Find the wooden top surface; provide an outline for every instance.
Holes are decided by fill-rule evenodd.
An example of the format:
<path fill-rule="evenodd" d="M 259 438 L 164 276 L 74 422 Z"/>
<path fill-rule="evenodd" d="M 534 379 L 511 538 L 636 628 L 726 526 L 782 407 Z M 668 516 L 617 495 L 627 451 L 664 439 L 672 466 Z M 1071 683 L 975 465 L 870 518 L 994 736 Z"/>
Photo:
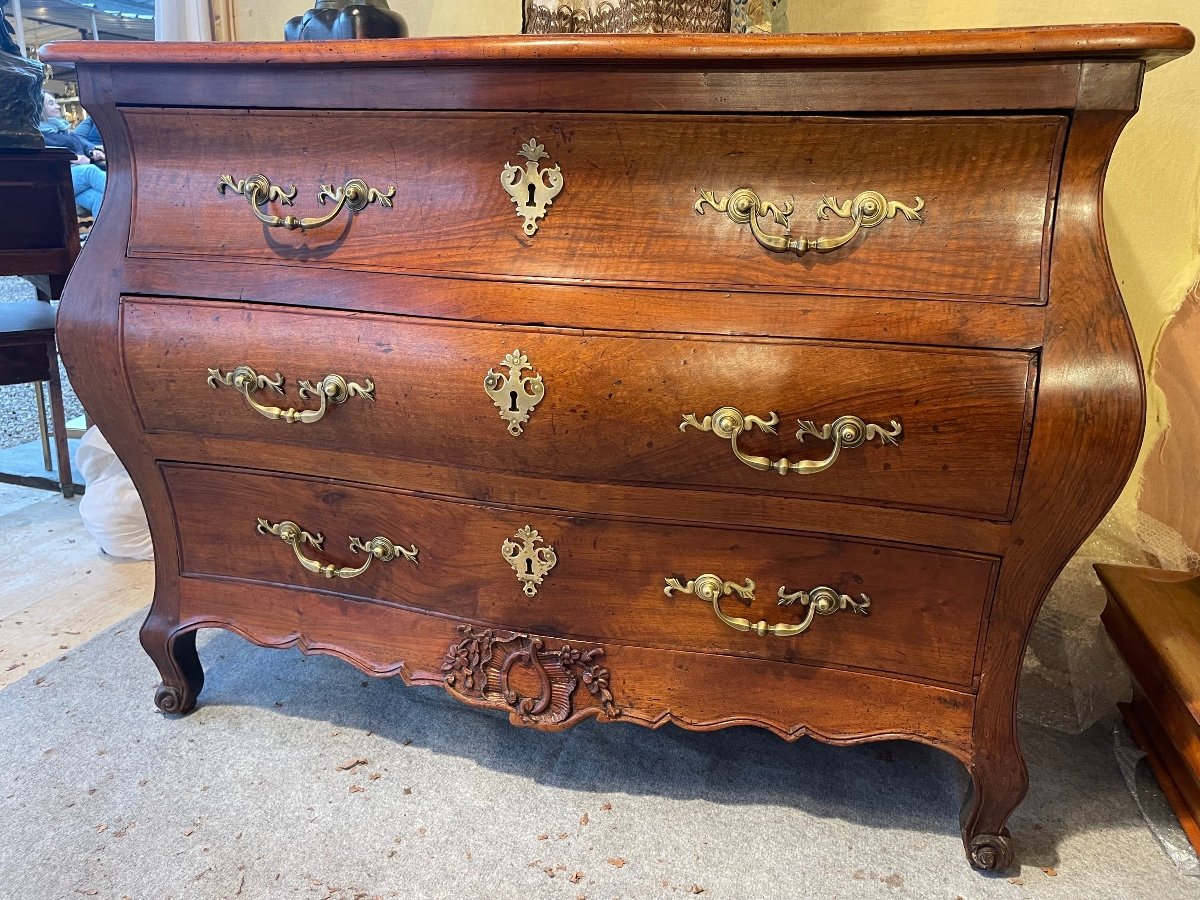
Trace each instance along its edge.
<path fill-rule="evenodd" d="M 937 60 L 1041 59 L 1091 57 L 1145 59 L 1152 68 L 1192 50 L 1195 36 L 1186 28 L 1174 24 L 1142 23 L 1138 24 L 1051 26 L 1023 28 L 839 34 L 736 35 L 700 34 L 674 35 L 529 35 L 320 42 L 195 43 L 88 41 L 54 42 L 43 47 L 38 55 L 47 62 L 166 64 L 248 64 L 409 65 L 487 63 L 572 63 L 602 62 L 632 64 L 643 62 L 779 65 L 857 61 L 915 62 Z"/>
<path fill-rule="evenodd" d="M 1200 723 L 1200 576 L 1143 567 L 1096 564 L 1095 569 L 1113 601 L 1118 604 L 1147 642 L 1157 653 L 1163 676 L 1169 680 L 1196 720 Z M 1120 645 L 1119 634 L 1114 637 Z"/>

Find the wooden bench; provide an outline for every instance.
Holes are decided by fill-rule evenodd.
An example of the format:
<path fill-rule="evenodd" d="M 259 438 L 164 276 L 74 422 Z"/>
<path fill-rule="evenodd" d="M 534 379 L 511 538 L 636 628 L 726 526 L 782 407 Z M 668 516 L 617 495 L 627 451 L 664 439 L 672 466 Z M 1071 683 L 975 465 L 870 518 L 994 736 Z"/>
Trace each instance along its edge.
<path fill-rule="evenodd" d="M 1135 679 L 1132 703 L 1119 705 L 1132 733 L 1147 754 L 1151 766 L 1193 847 L 1200 850 L 1200 576 L 1155 569 L 1101 564 L 1094 566 L 1109 595 L 1101 619 Z"/>

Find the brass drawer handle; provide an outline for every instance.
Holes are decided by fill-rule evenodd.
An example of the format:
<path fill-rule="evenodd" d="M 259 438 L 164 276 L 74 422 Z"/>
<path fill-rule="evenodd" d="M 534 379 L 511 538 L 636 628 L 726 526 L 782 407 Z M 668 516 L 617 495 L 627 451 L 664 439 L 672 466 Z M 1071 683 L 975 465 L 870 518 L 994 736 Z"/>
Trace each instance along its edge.
<path fill-rule="evenodd" d="M 259 404 L 252 395 L 259 389 L 269 388 L 279 395 L 283 394 L 283 376 L 276 372 L 274 379 L 258 374 L 252 367 L 242 364 L 224 375 L 219 368 L 209 368 L 207 381 L 215 390 L 222 384 L 233 387 L 243 394 L 249 406 L 265 418 L 292 423 L 312 424 L 322 419 L 331 404 L 341 404 L 351 397 L 358 396 L 373 402 L 375 388 L 372 379 L 365 379 L 366 385 L 346 381 L 342 376 L 334 374 L 327 375 L 314 386 L 309 380 L 301 380 L 298 384 L 298 391 L 301 398 L 320 397 L 320 406 L 314 410 L 283 409 Z"/>
<path fill-rule="evenodd" d="M 304 231 L 318 228 L 331 222 L 345 207 L 354 213 L 377 201 L 382 207 L 392 207 L 396 189 L 391 185 L 383 192 L 369 186 L 360 179 L 348 180 L 343 187 L 322 184 L 318 193 L 318 202 L 324 205 L 327 199 L 337 204 L 331 212 L 321 218 L 300 218 L 290 215 L 281 217 L 264 213 L 259 209 L 274 200 L 288 206 L 292 205 L 297 193 L 296 187 L 286 189 L 271 183 L 264 175 L 258 174 L 243 180 L 235 180 L 231 175 L 222 175 L 217 189 L 222 196 L 229 189 L 245 197 L 257 219 L 269 227 L 281 227 L 289 231 L 296 230 Z"/>
<path fill-rule="evenodd" d="M 788 592 L 785 586 L 780 586 L 778 605 L 787 607 L 797 601 L 807 608 L 807 615 L 803 622 L 796 624 L 785 623 L 769 624 L 763 620 L 753 623 L 745 618 L 728 616 L 720 607 L 721 598 L 735 593 L 748 604 L 754 600 L 754 582 L 748 577 L 743 585 L 724 581 L 713 574 L 704 574 L 684 585 L 676 578 L 665 579 L 666 587 L 663 592 L 669 597 L 675 591 L 693 595 L 702 601 L 710 603 L 717 617 L 732 629 L 743 632 L 752 632 L 761 636 L 792 637 L 803 633 L 810 627 L 816 615 L 830 615 L 846 608 L 865 616 L 869 615 L 870 597 L 862 593 L 858 601 L 827 586 L 818 586 L 809 591 Z"/>
<path fill-rule="evenodd" d="M 694 414 L 685 414 L 679 427 L 682 432 L 690 426 L 704 432 L 712 432 L 721 438 L 730 440 L 734 456 L 744 464 L 758 471 L 775 471 L 782 475 L 794 472 L 801 474 L 813 474 L 824 471 L 833 465 L 843 448 L 855 448 L 878 436 L 882 444 L 896 444 L 902 433 L 902 426 L 897 420 L 891 420 L 888 427 L 867 423 L 859 417 L 850 415 L 839 417 L 832 422 L 819 427 L 811 420 L 798 420 L 799 426 L 796 436 L 802 443 L 806 435 L 833 442 L 833 447 L 828 457 L 822 460 L 807 460 L 789 461 L 786 457 L 773 461 L 765 457 L 745 455 L 739 448 L 737 442 L 739 435 L 756 427 L 769 434 L 776 434 L 774 426 L 780 421 L 773 410 L 766 420 L 753 415 L 747 416 L 734 407 L 723 407 L 699 421 Z"/>
<path fill-rule="evenodd" d="M 415 544 L 408 549 L 396 545 L 386 537 L 377 536 L 366 542 L 357 537 L 350 536 L 350 548 L 352 552 L 362 552 L 368 554 L 366 561 L 358 568 L 339 567 L 308 558 L 301 552 L 301 545 L 308 543 L 319 550 L 323 550 L 324 538 L 320 533 L 313 534 L 303 530 L 295 523 L 287 520 L 274 524 L 263 518 L 257 518 L 257 533 L 275 535 L 292 548 L 298 560 L 305 569 L 328 578 L 353 578 L 365 572 L 373 560 L 377 559 L 381 562 L 387 562 L 401 555 L 414 564 L 418 563 L 418 549 Z"/>
<path fill-rule="evenodd" d="M 843 235 L 809 239 L 767 234 L 759 223 L 759 218 L 767 217 L 786 229 L 790 229 L 790 218 L 795 208 L 791 200 L 779 204 L 763 200 L 750 188 L 741 188 L 718 200 L 712 191 L 702 191 L 694 207 L 697 214 L 704 215 L 705 205 L 725 214 L 736 224 L 748 224 L 756 241 L 767 250 L 774 252 L 793 252 L 800 256 L 809 251 L 827 253 L 846 245 L 864 228 L 871 228 L 901 212 L 909 221 L 923 221 L 920 212 L 924 206 L 924 200 L 918 196 L 913 207 L 889 200 L 876 191 L 865 191 L 841 204 L 834 198 L 824 196 L 817 210 L 817 219 L 827 220 L 830 213 L 853 222 L 851 229 Z"/>

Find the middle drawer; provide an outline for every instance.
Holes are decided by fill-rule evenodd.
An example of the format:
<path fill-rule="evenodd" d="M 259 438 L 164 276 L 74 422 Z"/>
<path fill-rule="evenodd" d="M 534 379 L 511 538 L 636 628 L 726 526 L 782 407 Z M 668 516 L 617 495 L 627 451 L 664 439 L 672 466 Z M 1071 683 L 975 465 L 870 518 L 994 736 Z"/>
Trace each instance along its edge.
<path fill-rule="evenodd" d="M 227 577 L 330 591 L 485 625 L 555 636 L 874 670 L 966 687 L 972 684 L 981 629 L 997 563 L 984 556 L 841 539 L 695 526 L 665 525 L 512 509 L 324 480 L 203 466 L 163 464 L 179 531 L 181 573 L 185 576 Z"/>
<path fill-rule="evenodd" d="M 127 299 L 124 304 L 124 348 L 132 389 L 146 430 L 277 441 L 318 449 L 592 482 L 691 486 L 752 494 L 801 495 L 1004 518 L 1014 495 L 1032 406 L 1036 356 L 1019 352 L 510 327 L 215 302 Z"/>

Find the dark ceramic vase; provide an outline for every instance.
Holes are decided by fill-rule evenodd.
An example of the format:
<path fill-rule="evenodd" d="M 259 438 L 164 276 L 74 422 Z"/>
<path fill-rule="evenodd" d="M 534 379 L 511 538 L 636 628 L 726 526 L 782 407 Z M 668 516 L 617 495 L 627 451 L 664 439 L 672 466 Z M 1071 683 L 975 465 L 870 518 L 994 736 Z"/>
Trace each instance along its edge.
<path fill-rule="evenodd" d="M 386 0 L 317 0 L 316 6 L 300 16 L 292 18 L 284 25 L 284 40 L 303 41 L 392 38 L 406 37 L 408 33 L 407 26 L 400 14 L 390 10 Z"/>

